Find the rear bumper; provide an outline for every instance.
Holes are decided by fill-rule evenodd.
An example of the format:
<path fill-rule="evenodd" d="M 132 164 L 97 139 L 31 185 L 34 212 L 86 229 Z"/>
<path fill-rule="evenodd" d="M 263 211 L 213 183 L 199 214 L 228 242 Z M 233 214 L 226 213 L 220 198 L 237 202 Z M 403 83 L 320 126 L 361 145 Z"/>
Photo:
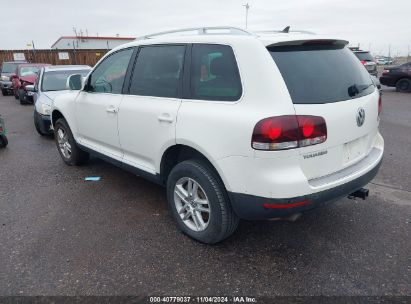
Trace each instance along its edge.
<path fill-rule="evenodd" d="M 391 86 L 392 87 L 396 85 L 396 79 L 392 77 L 388 77 L 382 76 L 379 79 L 381 84 L 388 86 Z"/>
<path fill-rule="evenodd" d="M 234 211 L 240 218 L 250 220 L 258 220 L 283 217 L 302 212 L 321 206 L 327 203 L 335 201 L 341 198 L 345 197 L 366 185 L 376 176 L 379 170 L 382 160 L 380 160 L 374 168 L 361 176 L 344 184 L 319 192 L 307 195 L 290 198 L 278 199 L 255 196 L 246 194 L 229 192 L 229 195 Z"/>

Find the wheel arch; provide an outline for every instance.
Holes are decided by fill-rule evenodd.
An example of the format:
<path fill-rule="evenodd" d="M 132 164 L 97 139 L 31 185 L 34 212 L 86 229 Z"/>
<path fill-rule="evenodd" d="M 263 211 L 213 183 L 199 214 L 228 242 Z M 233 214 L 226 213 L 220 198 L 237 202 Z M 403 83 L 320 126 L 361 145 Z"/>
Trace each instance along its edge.
<path fill-rule="evenodd" d="M 64 115 L 58 110 L 56 109 L 54 110 L 53 111 L 51 116 L 51 120 L 53 127 L 54 127 L 57 120 L 61 118 L 65 119 Z"/>
<path fill-rule="evenodd" d="M 169 174 L 174 166 L 183 161 L 191 159 L 199 159 L 207 163 L 214 172 L 221 180 L 227 191 L 229 189 L 228 185 L 222 173 L 220 168 L 213 163 L 208 156 L 200 150 L 188 145 L 182 144 L 177 144 L 171 146 L 166 149 L 162 156 L 160 164 L 160 175 L 164 184 L 166 183 Z"/>

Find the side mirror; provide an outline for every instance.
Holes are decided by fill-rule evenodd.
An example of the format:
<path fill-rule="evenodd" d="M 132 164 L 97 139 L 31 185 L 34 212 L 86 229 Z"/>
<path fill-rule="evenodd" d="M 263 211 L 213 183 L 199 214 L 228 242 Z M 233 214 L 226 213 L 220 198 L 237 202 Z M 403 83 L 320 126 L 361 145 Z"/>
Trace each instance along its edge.
<path fill-rule="evenodd" d="M 32 92 L 36 92 L 36 90 L 34 85 L 26 85 L 25 87 L 27 91 Z"/>
<path fill-rule="evenodd" d="M 84 80 L 81 74 L 73 74 L 68 77 L 66 84 L 66 89 L 71 90 L 80 90 L 83 88 Z"/>

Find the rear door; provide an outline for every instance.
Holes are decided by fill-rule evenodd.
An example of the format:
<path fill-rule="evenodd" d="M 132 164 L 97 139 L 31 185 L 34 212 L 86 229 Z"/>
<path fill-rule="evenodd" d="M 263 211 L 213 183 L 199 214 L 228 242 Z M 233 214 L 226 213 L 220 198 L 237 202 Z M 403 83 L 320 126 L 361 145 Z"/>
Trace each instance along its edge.
<path fill-rule="evenodd" d="M 177 119 L 177 113 L 181 104 L 183 64 L 186 45 L 153 45 L 140 47 L 129 85 L 128 94 L 124 96 L 119 113 L 119 131 L 120 141 L 124 154 L 123 163 L 133 166 L 150 173 L 155 174 L 159 169 L 158 161 L 165 149 L 175 143 L 175 131 Z"/>
<path fill-rule="evenodd" d="M 327 140 L 322 144 L 305 147 L 299 149 L 301 165 L 305 174 L 308 179 L 324 176 L 340 170 L 357 162 L 370 153 L 376 135 L 378 131 L 378 104 L 379 94 L 372 81 L 369 74 L 365 71 L 358 60 L 350 50 L 342 45 L 328 44 L 307 43 L 303 45 L 291 46 L 273 46 L 268 48 L 278 67 L 285 81 L 297 115 L 311 115 L 320 116 L 325 119 L 327 128 Z"/>

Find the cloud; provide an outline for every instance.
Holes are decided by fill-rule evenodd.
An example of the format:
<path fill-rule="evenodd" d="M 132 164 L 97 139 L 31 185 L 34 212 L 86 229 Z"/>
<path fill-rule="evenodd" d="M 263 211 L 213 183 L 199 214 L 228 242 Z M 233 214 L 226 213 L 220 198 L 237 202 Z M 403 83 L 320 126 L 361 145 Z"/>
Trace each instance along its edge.
<path fill-rule="evenodd" d="M 0 18 L 4 29 L 0 33 L 0 49 L 25 48 L 26 44 L 33 40 L 37 48 L 49 48 L 60 36 L 73 34 L 73 28 L 88 30 L 89 35 L 104 35 L 139 36 L 147 33 L 185 27 L 213 25 L 228 25 L 244 27 L 245 21 L 245 11 L 243 5 L 247 1 L 229 0 L 176 0 L 172 1 L 156 0 L 145 1 L 139 0 L 107 0 L 63 1 L 48 0 L 36 1 L 20 0 L 18 1 L 9 1 L 1 8 L 8 11 Z M 343 0 L 312 0 L 308 1 L 300 0 L 249 0 L 251 7 L 249 13 L 249 30 L 281 29 L 288 25 L 295 29 L 304 29 L 345 38 L 355 45 L 359 43 L 366 49 L 370 45 L 375 53 L 388 52 L 388 45 L 391 45 L 392 54 L 400 53 L 406 54 L 407 46 L 411 44 L 411 0 L 392 0 L 388 3 L 381 0 Z"/>

